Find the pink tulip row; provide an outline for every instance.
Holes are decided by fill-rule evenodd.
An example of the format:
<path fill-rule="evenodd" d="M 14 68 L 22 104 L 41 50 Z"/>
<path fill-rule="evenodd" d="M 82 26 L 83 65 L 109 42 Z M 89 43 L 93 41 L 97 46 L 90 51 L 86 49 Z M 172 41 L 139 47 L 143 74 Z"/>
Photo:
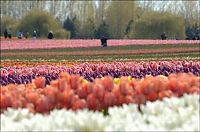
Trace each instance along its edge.
<path fill-rule="evenodd" d="M 67 48 L 86 47 L 91 47 L 100 46 L 100 40 L 98 39 L 93 39 L 85 40 L 81 39 L 71 40 L 55 40 L 37 39 L 30 39 L 26 40 L 1 40 L 1 50 L 8 49 L 41 49 L 60 48 Z M 114 40 L 110 39 L 112 40 L 108 40 L 108 45 L 111 46 L 131 45 L 142 45 L 161 44 L 200 44 L 200 41 L 198 40 L 144 40 L 124 39 Z"/>

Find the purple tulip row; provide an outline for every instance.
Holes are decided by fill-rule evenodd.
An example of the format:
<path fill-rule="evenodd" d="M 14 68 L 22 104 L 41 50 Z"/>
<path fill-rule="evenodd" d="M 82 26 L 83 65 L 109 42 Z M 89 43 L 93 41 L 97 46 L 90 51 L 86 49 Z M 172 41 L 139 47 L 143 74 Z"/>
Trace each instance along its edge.
<path fill-rule="evenodd" d="M 29 83 L 37 76 L 42 76 L 46 78 L 46 82 L 48 85 L 50 81 L 58 78 L 58 74 L 61 72 L 67 72 L 70 74 L 79 74 L 89 81 L 93 81 L 96 78 L 100 78 L 104 76 L 108 76 L 108 75 L 113 77 L 116 78 L 123 76 L 131 76 L 135 78 L 141 78 L 146 76 L 147 75 L 151 75 L 155 76 L 159 75 L 163 75 L 167 76 L 172 73 L 178 73 L 182 72 L 186 73 L 190 72 L 197 76 L 200 76 L 200 62 L 188 61 L 190 62 L 184 61 L 160 61 L 156 62 L 124 62 L 102 63 L 83 63 L 78 65 L 68 66 L 62 66 L 44 65 L 33 67 L 15 66 L 17 67 L 5 67 L 1 68 L 0 85 L 5 85 L 13 83 L 18 84 L 25 84 Z"/>

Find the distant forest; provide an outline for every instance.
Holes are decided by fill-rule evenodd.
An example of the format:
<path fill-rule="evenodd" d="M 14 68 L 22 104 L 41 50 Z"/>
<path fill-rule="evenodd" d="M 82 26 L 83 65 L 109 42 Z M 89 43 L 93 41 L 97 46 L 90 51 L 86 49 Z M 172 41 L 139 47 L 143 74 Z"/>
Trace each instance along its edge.
<path fill-rule="evenodd" d="M 58 0 L 46 1 L 37 0 L 29 1 L 15 1 L 5 0 L 1 2 L 1 37 L 5 29 L 8 28 L 12 30 L 13 36 L 16 36 L 16 32 L 21 31 L 31 34 L 35 29 L 38 33 L 38 37 L 46 37 L 46 34 L 51 30 L 56 34 L 56 38 L 66 38 L 77 39 L 75 38 L 89 39 L 100 38 L 102 35 L 114 39 L 160 39 L 160 33 L 165 32 L 169 39 L 183 39 L 187 38 L 192 39 L 196 35 L 200 35 L 200 1 L 116 1 L 112 0 L 106 1 L 99 0 L 93 1 L 62 1 Z"/>

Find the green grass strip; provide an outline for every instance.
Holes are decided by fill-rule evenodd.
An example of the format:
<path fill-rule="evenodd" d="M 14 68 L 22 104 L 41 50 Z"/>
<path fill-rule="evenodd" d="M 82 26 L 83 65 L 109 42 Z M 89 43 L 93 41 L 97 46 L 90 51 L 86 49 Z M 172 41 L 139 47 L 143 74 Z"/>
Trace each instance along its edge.
<path fill-rule="evenodd" d="M 96 60 L 108 61 L 125 60 L 129 60 L 146 59 L 156 59 L 173 58 L 191 58 L 200 59 L 200 53 L 198 52 L 186 52 L 184 53 L 174 53 L 168 54 L 170 53 L 152 54 L 137 54 L 117 55 L 103 55 L 85 56 L 81 56 L 77 55 L 73 56 L 68 55 L 50 56 L 16 56 L 1 56 L 1 61 L 8 60 L 16 60 L 21 61 L 26 60 L 30 61 L 35 60 L 37 61 L 42 60 L 47 60 L 45 61 L 51 60 L 60 61 L 64 60 L 69 61 L 82 61 L 87 60 L 85 61 Z"/>

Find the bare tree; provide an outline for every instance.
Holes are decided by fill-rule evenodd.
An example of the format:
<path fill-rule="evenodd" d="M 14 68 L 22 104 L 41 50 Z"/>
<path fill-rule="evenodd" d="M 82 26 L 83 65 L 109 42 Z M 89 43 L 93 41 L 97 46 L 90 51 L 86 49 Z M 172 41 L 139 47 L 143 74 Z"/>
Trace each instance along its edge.
<path fill-rule="evenodd" d="M 195 23 L 199 25 L 200 21 L 200 16 L 199 18 L 200 10 L 200 1 L 171 1 L 168 7 L 168 11 L 172 12 L 173 13 L 181 16 L 184 17 L 185 21 L 185 25 L 188 26 L 194 25 Z"/>

